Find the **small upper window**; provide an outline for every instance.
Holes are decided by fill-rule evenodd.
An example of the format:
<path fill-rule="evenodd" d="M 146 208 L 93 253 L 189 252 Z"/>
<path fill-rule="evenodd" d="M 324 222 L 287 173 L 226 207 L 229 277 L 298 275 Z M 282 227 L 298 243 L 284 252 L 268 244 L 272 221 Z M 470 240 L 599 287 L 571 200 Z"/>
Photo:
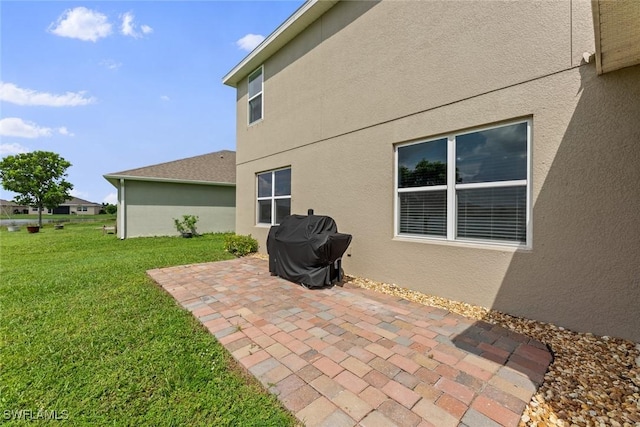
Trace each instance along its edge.
<path fill-rule="evenodd" d="M 248 79 L 248 122 L 251 124 L 263 118 L 263 67 L 261 67 L 251 74 Z"/>

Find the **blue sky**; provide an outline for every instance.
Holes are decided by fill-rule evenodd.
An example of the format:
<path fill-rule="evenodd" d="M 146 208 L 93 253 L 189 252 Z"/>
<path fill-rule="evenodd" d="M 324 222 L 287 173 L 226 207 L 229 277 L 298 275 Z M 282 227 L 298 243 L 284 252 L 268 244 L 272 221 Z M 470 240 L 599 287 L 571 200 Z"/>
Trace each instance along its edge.
<path fill-rule="evenodd" d="M 222 84 L 222 77 L 247 55 L 253 47 L 272 32 L 304 2 L 298 1 L 157 1 L 123 2 L 1 1 L 0 9 L 0 157 L 36 150 L 54 151 L 71 162 L 67 178 L 74 186 L 73 195 L 97 203 L 116 201 L 116 190 L 103 178 L 104 174 L 180 159 L 224 149 L 235 149 L 235 90 Z M 14 194 L 2 189 L 0 198 L 12 199 Z"/>

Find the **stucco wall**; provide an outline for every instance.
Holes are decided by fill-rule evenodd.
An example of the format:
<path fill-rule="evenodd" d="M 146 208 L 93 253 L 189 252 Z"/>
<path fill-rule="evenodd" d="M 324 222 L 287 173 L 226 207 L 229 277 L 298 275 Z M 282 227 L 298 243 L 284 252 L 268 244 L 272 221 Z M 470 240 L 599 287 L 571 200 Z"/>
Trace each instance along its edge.
<path fill-rule="evenodd" d="M 589 2 L 455 2 L 453 6 L 435 2 L 341 2 L 265 64 L 264 120 L 254 126 L 246 127 L 246 83 L 238 88 L 237 233 L 256 235 L 264 249 L 268 228 L 255 226 L 255 172 L 291 165 L 292 212 L 304 214 L 308 208 L 335 218 L 341 231 L 355 236 L 344 263 L 346 272 L 575 329 L 640 340 L 640 243 L 637 220 L 640 209 L 640 66 L 597 77 L 594 64 L 581 64 L 582 52 L 594 50 Z M 394 238 L 394 144 L 514 119 L 532 118 L 532 242 L 529 250 L 481 245 Z"/>
<path fill-rule="evenodd" d="M 234 231 L 235 227 L 235 188 L 218 186 L 152 182 L 125 180 L 125 207 L 126 213 L 125 236 L 130 237 L 170 235 L 178 235 L 172 218 L 180 218 L 184 215 L 195 215 L 199 217 L 197 224 L 197 231 L 201 233 Z"/>
<path fill-rule="evenodd" d="M 87 210 L 85 211 L 77 211 L 77 206 L 72 206 L 70 211 L 74 214 L 81 215 L 96 215 L 100 213 L 101 207 L 95 206 L 86 206 Z"/>

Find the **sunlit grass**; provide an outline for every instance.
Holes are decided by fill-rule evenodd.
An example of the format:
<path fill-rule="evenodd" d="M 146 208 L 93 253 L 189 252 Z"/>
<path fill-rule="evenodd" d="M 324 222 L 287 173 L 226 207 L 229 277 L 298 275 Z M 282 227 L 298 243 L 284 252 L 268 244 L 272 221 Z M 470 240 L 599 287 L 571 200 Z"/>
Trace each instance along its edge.
<path fill-rule="evenodd" d="M 206 235 L 194 239 L 171 238 L 147 238 L 119 240 L 112 235 L 103 235 L 98 224 L 68 224 L 61 231 L 47 225 L 38 233 L 0 231 L 0 421 L 21 424 L 26 421 L 15 420 L 16 411 L 31 411 L 31 418 L 54 411 L 70 425 L 191 425 L 284 426 L 294 424 L 294 419 L 255 382 L 243 374 L 219 343 L 145 275 L 147 269 L 175 265 L 222 260 L 230 257 L 223 249 L 224 235 Z"/>
<path fill-rule="evenodd" d="M 104 222 L 115 221 L 116 215 L 114 214 L 84 215 L 56 214 L 43 214 L 42 216 L 43 220 L 53 220 L 63 222 L 79 222 L 91 220 L 106 221 Z M 5 220 L 38 220 L 38 214 L 15 214 L 9 215 L 5 213 L 0 214 L 0 219 Z"/>

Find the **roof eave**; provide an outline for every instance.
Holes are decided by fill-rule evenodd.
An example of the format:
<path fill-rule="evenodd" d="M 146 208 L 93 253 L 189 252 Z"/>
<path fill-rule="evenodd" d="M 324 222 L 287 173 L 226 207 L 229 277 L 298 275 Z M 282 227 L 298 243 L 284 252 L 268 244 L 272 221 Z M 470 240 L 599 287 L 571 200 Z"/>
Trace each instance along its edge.
<path fill-rule="evenodd" d="M 602 0 L 591 0 L 595 41 L 596 70 L 599 75 L 620 69 L 640 64 L 640 27 L 636 24 L 640 19 L 640 2 L 633 0 L 608 1 Z"/>
<path fill-rule="evenodd" d="M 595 47 L 596 70 L 598 75 L 602 75 L 602 55 L 601 48 L 600 19 L 599 0 L 591 0 L 593 25 L 594 29 Z"/>
<path fill-rule="evenodd" d="M 102 176 L 113 185 L 117 187 L 119 186 L 117 184 L 120 179 L 137 181 L 158 182 L 163 182 L 185 184 L 196 184 L 200 185 L 221 186 L 226 186 L 235 187 L 236 183 L 195 180 L 176 179 L 170 178 L 148 177 L 135 176 L 123 175 L 119 175 L 107 174 Z"/>
<path fill-rule="evenodd" d="M 336 4 L 340 0 L 309 0 L 304 4 L 295 12 L 225 76 L 223 78 L 223 84 L 230 86 L 235 88 L 240 81 L 266 61 L 266 60 L 290 41 L 324 13 Z"/>

